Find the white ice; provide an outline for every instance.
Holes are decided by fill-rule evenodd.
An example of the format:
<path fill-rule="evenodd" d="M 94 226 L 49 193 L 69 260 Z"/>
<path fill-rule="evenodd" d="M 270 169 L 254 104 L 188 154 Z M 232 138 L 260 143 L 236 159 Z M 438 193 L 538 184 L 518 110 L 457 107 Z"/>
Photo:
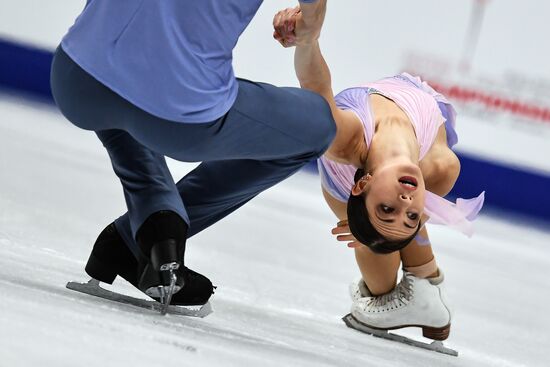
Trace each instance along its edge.
<path fill-rule="evenodd" d="M 211 301 L 215 312 L 204 319 L 157 315 L 145 310 L 112 303 L 66 290 L 66 281 L 87 281 L 83 268 L 96 235 L 124 209 L 123 195 L 105 152 L 93 133 L 75 129 L 52 107 L 0 94 L 0 103 L 0 366 L 210 366 L 530 366 L 548 366 L 550 293 L 546 273 L 550 265 L 549 232 L 486 214 L 476 222 L 477 232 L 471 240 L 443 228 L 430 227 L 437 258 L 446 275 L 447 288 L 455 310 L 451 335 L 446 344 L 461 354 L 456 358 L 377 339 L 347 328 L 340 319 L 350 308 L 347 285 L 357 274 L 352 251 L 333 240 L 329 230 L 336 221 L 322 200 L 317 176 L 303 172 L 264 193 L 226 219 L 189 240 L 186 264 L 210 277 L 218 288 Z M 191 167 L 171 162 L 176 180 Z M 122 281 L 114 283 L 117 290 L 135 295 L 140 294 Z M 419 336 L 419 331 L 412 329 L 406 335 Z"/>

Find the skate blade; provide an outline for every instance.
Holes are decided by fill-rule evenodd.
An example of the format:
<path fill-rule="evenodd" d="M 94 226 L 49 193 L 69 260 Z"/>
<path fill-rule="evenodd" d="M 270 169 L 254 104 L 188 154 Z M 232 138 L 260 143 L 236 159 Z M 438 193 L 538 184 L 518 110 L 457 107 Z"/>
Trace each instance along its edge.
<path fill-rule="evenodd" d="M 458 351 L 445 347 L 441 341 L 434 341 L 430 343 L 426 343 L 419 341 L 400 335 L 388 332 L 389 331 L 370 328 L 359 321 L 351 314 L 347 314 L 342 319 L 347 326 L 351 328 L 365 333 L 370 335 L 388 340 L 394 341 L 420 348 L 453 356 L 458 356 Z"/>
<path fill-rule="evenodd" d="M 146 300 L 125 295 L 107 290 L 103 288 L 99 285 L 99 281 L 95 279 L 91 279 L 87 283 L 69 282 L 66 284 L 66 288 L 72 290 L 123 304 L 130 305 L 158 312 L 161 312 L 164 305 L 154 300 Z M 180 315 L 184 316 L 204 318 L 213 312 L 212 308 L 209 302 L 205 303 L 207 304 L 194 306 L 183 306 L 169 305 L 166 310 L 168 314 Z"/>

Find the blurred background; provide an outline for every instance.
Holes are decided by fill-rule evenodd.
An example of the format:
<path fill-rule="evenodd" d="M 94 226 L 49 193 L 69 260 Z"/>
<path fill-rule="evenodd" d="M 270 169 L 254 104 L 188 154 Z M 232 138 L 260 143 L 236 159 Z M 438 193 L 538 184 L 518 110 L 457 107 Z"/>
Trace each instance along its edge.
<path fill-rule="evenodd" d="M 546 47 L 550 25 L 545 19 L 550 10 L 550 3 L 531 0 L 519 2 L 511 0 L 474 0 L 457 2 L 434 0 L 410 1 L 388 1 L 346 0 L 346 3 L 330 2 L 321 45 L 332 72 L 335 94 L 341 89 L 404 71 L 420 76 L 455 103 L 458 113 L 459 153 L 462 163 L 462 174 L 451 195 L 471 197 L 486 189 L 487 208 L 518 214 L 517 218 L 550 220 L 550 197 L 547 193 L 550 183 L 550 54 Z M 85 4 L 84 0 L 59 0 L 44 2 L 36 0 L 0 0 L 0 86 L 5 93 L 36 98 L 52 104 L 48 80 L 52 52 Z M 292 61 L 293 50 L 281 48 L 271 37 L 271 20 L 274 13 L 281 8 L 294 6 L 294 1 L 266 1 L 241 38 L 235 53 L 235 68 L 238 76 L 279 85 L 297 86 Z"/>
<path fill-rule="evenodd" d="M 86 3 L 82 0 L 0 0 L 0 296 L 0 366 L 75 366 L 150 365 L 239 366 L 403 366 L 473 366 L 494 367 L 547 366 L 550 323 L 547 276 L 550 212 L 550 54 L 548 47 L 550 2 L 530 0 L 414 0 L 331 0 L 320 43 L 332 73 L 334 92 L 404 71 L 420 76 L 452 101 L 458 112 L 457 124 L 462 173 L 451 195 L 471 198 L 486 190 L 486 205 L 475 224 L 476 232 L 472 240 L 441 226 L 428 226 L 439 266 L 444 269 L 449 296 L 456 310 L 449 346 L 459 350 L 460 358 L 448 357 L 373 338 L 346 328 L 340 318 L 349 311 L 348 283 L 358 275 L 353 252 L 335 241 L 329 232 L 336 220 L 322 199 L 314 166 L 271 188 L 238 211 L 188 241 L 186 264 L 209 277 L 218 287 L 211 301 L 215 312 L 203 320 L 156 315 L 67 290 L 66 281 L 87 281 L 83 268 L 93 242 L 104 226 L 126 210 L 122 190 L 103 148 L 92 133 L 73 127 L 56 109 L 49 90 L 49 70 L 53 52 Z M 266 0 L 236 46 L 234 65 L 238 76 L 282 86 L 297 86 L 293 68 L 293 49 L 283 49 L 272 38 L 272 16 L 282 8 L 296 5 L 295 0 Z M 143 294 L 118 279 L 111 289 L 139 297 Z M 191 165 L 168 161 L 175 179 L 181 178 Z"/>

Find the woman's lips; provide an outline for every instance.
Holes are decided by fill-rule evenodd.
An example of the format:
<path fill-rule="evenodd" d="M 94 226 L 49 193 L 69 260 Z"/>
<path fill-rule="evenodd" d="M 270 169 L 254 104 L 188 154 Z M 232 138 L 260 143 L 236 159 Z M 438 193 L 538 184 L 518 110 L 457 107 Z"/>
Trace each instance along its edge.
<path fill-rule="evenodd" d="M 411 176 L 404 176 L 399 179 L 399 181 L 400 185 L 407 190 L 412 191 L 416 190 L 416 189 L 418 185 L 417 179 Z"/>

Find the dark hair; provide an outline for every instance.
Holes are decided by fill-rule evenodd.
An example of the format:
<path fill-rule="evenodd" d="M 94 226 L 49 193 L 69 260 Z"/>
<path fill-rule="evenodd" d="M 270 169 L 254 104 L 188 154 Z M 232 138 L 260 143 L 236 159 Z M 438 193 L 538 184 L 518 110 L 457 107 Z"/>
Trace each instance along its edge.
<path fill-rule="evenodd" d="M 347 214 L 350 230 L 354 237 L 360 242 L 370 248 L 374 253 L 387 254 L 401 249 L 408 245 L 416 236 L 421 227 L 420 222 L 414 234 L 401 241 L 391 241 L 387 239 L 376 230 L 370 221 L 363 194 L 357 196 L 350 194 L 347 205 Z M 364 169 L 358 169 L 355 174 L 354 182 L 357 182 L 364 174 Z"/>

